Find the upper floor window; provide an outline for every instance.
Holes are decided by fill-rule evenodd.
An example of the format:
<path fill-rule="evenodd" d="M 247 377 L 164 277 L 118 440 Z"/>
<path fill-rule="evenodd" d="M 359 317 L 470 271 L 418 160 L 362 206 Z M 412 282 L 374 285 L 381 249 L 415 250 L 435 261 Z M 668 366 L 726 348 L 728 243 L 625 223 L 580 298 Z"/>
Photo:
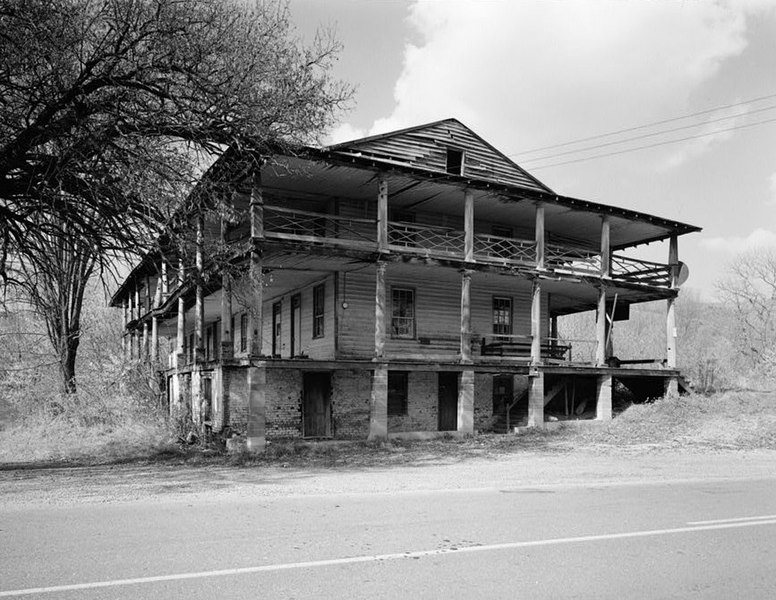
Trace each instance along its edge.
<path fill-rule="evenodd" d="M 493 320 L 492 333 L 498 335 L 510 335 L 512 332 L 512 299 L 508 297 L 493 297 L 492 304 Z"/>
<path fill-rule="evenodd" d="M 248 333 L 248 313 L 243 313 L 240 318 L 240 351 L 243 352 L 247 351 Z"/>
<path fill-rule="evenodd" d="M 391 318 L 391 337 L 415 339 L 415 293 L 413 289 L 401 288 L 392 288 L 392 295 Z"/>
<path fill-rule="evenodd" d="M 455 175 L 463 175 L 463 160 L 464 154 L 462 150 L 451 148 L 447 148 L 446 165 L 446 172 Z"/>
<path fill-rule="evenodd" d="M 313 287 L 313 338 L 319 338 L 324 336 L 324 314 L 325 292 L 325 284 L 321 284 Z"/>

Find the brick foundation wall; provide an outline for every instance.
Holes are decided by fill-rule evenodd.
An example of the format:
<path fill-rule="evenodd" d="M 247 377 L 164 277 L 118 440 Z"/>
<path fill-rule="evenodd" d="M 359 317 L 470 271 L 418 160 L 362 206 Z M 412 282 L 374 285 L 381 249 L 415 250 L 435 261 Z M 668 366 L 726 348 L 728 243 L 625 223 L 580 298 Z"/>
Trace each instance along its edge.
<path fill-rule="evenodd" d="M 408 408 L 407 415 L 388 415 L 388 433 L 416 431 L 436 431 L 438 427 L 438 376 L 436 372 L 410 372 L 408 378 Z"/>
<path fill-rule="evenodd" d="M 332 413 L 333 423 L 332 427 L 334 437 L 341 439 L 364 439 L 368 436 L 369 430 L 370 409 L 369 407 L 372 381 L 372 372 L 365 370 L 333 371 L 332 378 Z"/>
<path fill-rule="evenodd" d="M 266 432 L 267 438 L 285 438 L 302 436 L 302 405 L 303 375 L 301 371 L 288 369 L 267 369 L 266 376 Z"/>
<path fill-rule="evenodd" d="M 248 407 L 247 369 L 241 368 L 224 368 L 226 402 L 228 405 L 229 415 L 228 424 L 233 431 L 242 435 L 246 435 L 247 431 Z"/>

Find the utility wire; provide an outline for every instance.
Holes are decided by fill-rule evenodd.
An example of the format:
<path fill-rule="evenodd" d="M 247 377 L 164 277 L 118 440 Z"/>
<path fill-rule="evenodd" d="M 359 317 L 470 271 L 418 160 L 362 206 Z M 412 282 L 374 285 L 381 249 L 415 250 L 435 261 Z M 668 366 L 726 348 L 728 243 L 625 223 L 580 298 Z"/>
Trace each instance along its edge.
<path fill-rule="evenodd" d="M 702 122 L 635 136 L 623 139 L 585 147 L 540 157 L 525 159 L 519 164 L 531 163 L 567 155 L 580 153 L 605 147 L 622 144 L 629 142 L 684 130 L 691 129 L 722 121 L 733 119 L 776 109 L 776 105 L 766 107 L 725 117 L 721 117 Z"/>
<path fill-rule="evenodd" d="M 542 169 L 581 162 L 627 153 L 685 141 L 706 137 L 726 132 L 769 123 L 776 122 L 776 118 L 769 119 L 705 133 L 692 136 L 645 145 L 597 155 L 555 163 L 531 167 L 531 171 Z"/>
<path fill-rule="evenodd" d="M 564 147 L 574 144 L 603 138 L 615 135 L 639 130 L 710 113 L 729 108 L 761 101 L 768 99 L 775 98 L 776 94 L 772 94 L 716 107 L 697 112 L 632 127 L 613 131 L 574 140 L 558 144 L 551 145 L 518 152 L 506 155 L 509 157 L 514 157 L 541 151 L 546 150 Z"/>

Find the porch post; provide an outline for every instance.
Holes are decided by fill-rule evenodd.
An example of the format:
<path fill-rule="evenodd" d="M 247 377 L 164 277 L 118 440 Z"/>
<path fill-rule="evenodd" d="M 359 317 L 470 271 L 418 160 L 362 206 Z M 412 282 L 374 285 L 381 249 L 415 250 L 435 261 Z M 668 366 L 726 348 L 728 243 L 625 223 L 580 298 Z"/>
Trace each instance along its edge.
<path fill-rule="evenodd" d="M 125 360 L 130 359 L 131 346 L 128 342 L 128 336 L 127 327 L 129 320 L 128 316 L 129 314 L 129 296 L 122 302 L 123 312 L 122 343 L 122 353 Z"/>
<path fill-rule="evenodd" d="M 378 183 L 377 227 L 377 234 L 378 250 L 381 252 L 388 252 L 388 187 L 386 179 L 381 177 Z"/>
<path fill-rule="evenodd" d="M 387 402 L 388 392 L 388 371 L 387 366 L 384 362 L 384 355 L 386 331 L 386 284 L 385 280 L 386 262 L 378 262 L 376 266 L 375 315 L 374 352 L 375 367 L 372 378 L 372 387 L 370 401 L 370 421 L 368 439 L 371 440 L 387 438 L 388 430 Z"/>
<path fill-rule="evenodd" d="M 607 328 L 606 321 L 607 317 L 606 312 L 606 289 L 602 282 L 599 289 L 599 295 L 596 322 L 596 366 L 602 366 L 606 364 L 606 332 Z"/>
<path fill-rule="evenodd" d="M 152 317 L 151 326 L 151 355 L 150 353 L 151 362 L 155 364 L 158 360 L 159 338 L 158 317 L 154 314 Z M 154 297 L 154 304 L 153 308 L 156 309 L 160 307 L 162 303 L 162 281 L 161 278 L 157 281 Z"/>
<path fill-rule="evenodd" d="M 543 270 L 545 267 L 545 210 L 544 203 L 538 201 L 536 205 L 535 222 L 535 233 L 536 255 L 536 266 L 537 270 Z"/>
<path fill-rule="evenodd" d="M 597 384 L 596 388 L 597 392 L 596 415 L 597 420 L 612 420 L 612 391 L 613 379 L 611 375 L 602 375 L 597 378 Z"/>
<path fill-rule="evenodd" d="M 462 371 L 459 378 L 458 399 L 457 427 L 457 431 L 468 434 L 474 433 L 474 370 L 470 368 Z"/>
<path fill-rule="evenodd" d="M 666 322 L 666 366 L 670 369 L 676 369 L 677 363 L 677 354 L 676 350 L 677 336 L 675 309 L 676 295 L 667 299 Z M 676 235 L 672 235 L 669 242 L 669 252 L 670 284 L 672 289 L 676 289 L 676 283 L 678 275 L 678 239 Z M 666 380 L 666 395 L 678 395 L 678 381 L 676 377 L 671 377 Z"/>
<path fill-rule="evenodd" d="M 194 358 L 191 375 L 192 418 L 195 424 L 200 424 L 204 396 L 202 392 L 202 381 L 201 366 L 204 359 L 204 300 L 203 267 L 204 219 L 201 206 L 199 207 L 196 220 L 195 275 L 196 279 L 195 284 L 194 336 Z"/>
<path fill-rule="evenodd" d="M 250 202 L 250 211 L 252 244 L 249 273 L 251 289 L 250 294 L 249 325 L 248 356 L 257 357 L 263 353 L 263 260 L 259 249 L 257 245 L 263 237 L 264 233 L 263 204 L 263 191 L 261 184 L 260 173 L 256 173 L 253 178 Z"/>
<path fill-rule="evenodd" d="M 147 361 L 149 358 L 149 325 L 147 320 L 143 322 L 142 333 L 142 350 L 143 358 Z"/>
<path fill-rule="evenodd" d="M 467 262 L 473 262 L 474 244 L 474 200 L 472 191 L 467 189 L 464 194 L 464 260 Z"/>
<path fill-rule="evenodd" d="M 221 341 L 220 356 L 222 361 L 227 360 L 232 358 L 234 353 L 231 322 L 232 312 L 232 299 L 231 278 L 227 272 L 222 272 L 222 279 L 221 314 Z M 221 225 L 221 243 L 226 244 L 226 222 L 222 218 Z M 223 382 L 227 377 L 222 377 Z"/>
<path fill-rule="evenodd" d="M 248 402 L 247 445 L 247 451 L 256 453 L 264 451 L 266 444 L 266 366 L 248 366 L 247 376 Z"/>
<path fill-rule="evenodd" d="M 601 264 L 600 268 L 601 278 L 610 278 L 611 274 L 611 256 L 610 233 L 610 219 L 608 215 L 604 215 L 602 219 L 600 253 L 601 251 Z"/>
<path fill-rule="evenodd" d="M 460 354 L 462 363 L 471 363 L 472 359 L 471 354 L 471 307 L 470 296 L 471 278 L 472 272 L 469 270 L 462 270 L 461 297 L 461 310 L 460 333 Z"/>
<path fill-rule="evenodd" d="M 179 295 L 177 303 L 176 344 L 174 355 L 174 369 L 173 384 L 171 410 L 180 410 L 183 403 L 183 391 L 182 376 L 180 371 L 185 362 L 185 301 L 183 297 L 182 289 L 185 278 L 185 266 L 182 258 L 179 258 L 178 269 L 178 281 Z"/>
<path fill-rule="evenodd" d="M 541 285 L 538 278 L 533 279 L 531 309 L 531 351 L 530 360 L 532 365 L 537 365 L 541 363 Z"/>

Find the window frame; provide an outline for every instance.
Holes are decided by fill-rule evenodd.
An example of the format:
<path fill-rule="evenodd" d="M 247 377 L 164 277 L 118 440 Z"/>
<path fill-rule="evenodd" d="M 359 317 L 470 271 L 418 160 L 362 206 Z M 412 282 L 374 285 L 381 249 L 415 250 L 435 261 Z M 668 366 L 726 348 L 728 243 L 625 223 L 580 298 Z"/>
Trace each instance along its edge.
<path fill-rule="evenodd" d="M 391 317 L 390 326 L 390 337 L 393 339 L 416 339 L 417 335 L 417 300 L 415 288 L 399 286 L 391 286 L 391 308 L 390 313 Z M 411 308 L 412 312 L 411 316 L 399 315 L 396 314 L 397 304 L 395 295 L 398 293 L 408 293 L 411 300 Z M 409 333 L 400 333 L 396 324 L 396 319 L 404 320 L 405 323 L 409 323 L 410 327 Z"/>
<path fill-rule="evenodd" d="M 492 308 L 491 328 L 493 336 L 511 336 L 513 332 L 513 308 L 514 304 L 511 296 L 507 296 L 493 295 L 491 304 Z M 502 302 L 504 301 L 508 302 L 508 310 L 506 313 L 507 319 L 506 323 L 500 322 L 497 317 L 499 314 L 503 314 L 503 307 L 497 307 L 497 302 Z M 498 330 L 499 326 L 507 325 L 506 326 L 505 330 Z"/>
<path fill-rule="evenodd" d="M 313 286 L 312 295 L 313 295 L 312 310 L 312 339 L 319 339 L 325 337 L 325 306 L 326 282 Z"/>
<path fill-rule="evenodd" d="M 248 324 L 248 315 L 246 311 L 240 315 L 240 352 L 246 352 L 248 346 L 247 342 Z"/>

